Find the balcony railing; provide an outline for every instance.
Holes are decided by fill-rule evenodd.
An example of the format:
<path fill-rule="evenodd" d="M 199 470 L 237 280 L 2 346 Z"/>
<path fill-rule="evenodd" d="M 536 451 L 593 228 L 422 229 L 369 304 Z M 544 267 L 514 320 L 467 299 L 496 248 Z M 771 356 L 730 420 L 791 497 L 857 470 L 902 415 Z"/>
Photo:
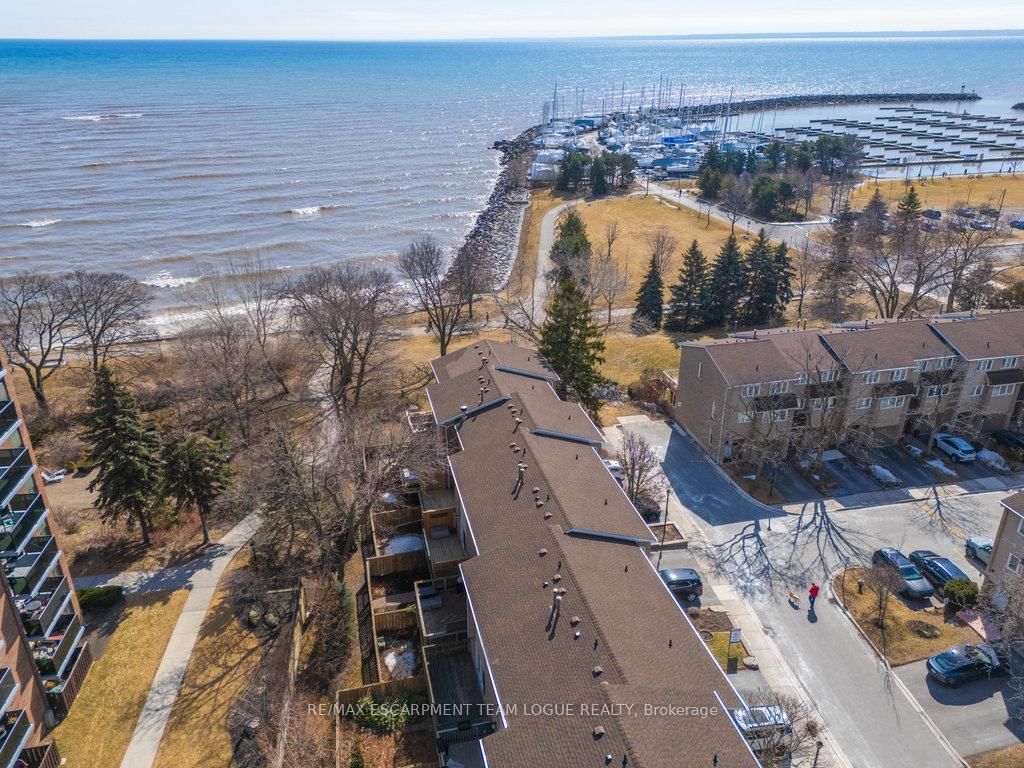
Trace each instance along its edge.
<path fill-rule="evenodd" d="M 0 712 L 6 711 L 17 691 L 18 685 L 10 668 L 4 668 L 0 673 Z"/>
<path fill-rule="evenodd" d="M 29 539 L 39 526 L 47 514 L 47 510 L 41 494 L 20 494 L 13 498 L 8 512 L 0 516 L 0 557 L 10 557 L 21 554 Z"/>
<path fill-rule="evenodd" d="M 60 768 L 61 764 L 61 759 L 55 742 L 51 741 L 44 744 L 26 748 L 22 750 L 20 757 L 26 768 Z"/>
<path fill-rule="evenodd" d="M 20 423 L 20 419 L 14 402 L 9 400 L 7 401 L 0 401 L 0 443 L 8 438 L 12 432 Z"/>
<path fill-rule="evenodd" d="M 58 678 L 62 676 L 69 661 L 83 634 L 83 630 L 80 619 L 77 614 L 65 614 L 58 623 L 54 631 L 47 640 L 30 642 L 35 659 L 41 675 L 45 678 Z"/>
<path fill-rule="evenodd" d="M 25 597 L 34 596 L 40 589 L 44 580 L 58 563 L 59 551 L 54 536 L 42 536 L 30 539 L 25 548 L 25 553 L 16 559 L 6 561 L 5 572 L 15 597 Z"/>
<path fill-rule="evenodd" d="M 0 717 L 0 768 L 12 768 L 31 730 L 31 724 L 25 710 L 18 710 L 13 712 L 5 713 Z"/>
<path fill-rule="evenodd" d="M 60 615 L 69 601 L 71 589 L 66 577 L 60 575 L 47 578 L 36 595 L 28 598 L 16 598 L 16 604 L 28 637 L 35 639 L 44 639 L 51 634 Z"/>
<path fill-rule="evenodd" d="M 0 507 L 6 507 L 10 502 L 16 492 L 25 482 L 34 468 L 29 451 L 23 447 L 7 449 L 0 449 Z"/>

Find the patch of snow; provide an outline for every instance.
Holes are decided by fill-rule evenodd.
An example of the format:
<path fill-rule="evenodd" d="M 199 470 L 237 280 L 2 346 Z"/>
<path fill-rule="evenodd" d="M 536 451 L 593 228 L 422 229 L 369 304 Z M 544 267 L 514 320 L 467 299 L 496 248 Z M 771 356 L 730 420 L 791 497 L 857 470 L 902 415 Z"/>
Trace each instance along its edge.
<path fill-rule="evenodd" d="M 943 475 L 953 477 L 957 477 L 956 472 L 949 467 L 939 458 L 935 458 L 924 462 L 931 468 Z"/>
<path fill-rule="evenodd" d="M 875 479 L 884 484 L 895 485 L 899 485 L 900 481 L 893 473 L 881 465 L 874 464 L 869 466 L 869 470 L 871 474 Z"/>
<path fill-rule="evenodd" d="M 987 449 L 983 449 L 978 452 L 978 459 L 987 466 L 994 470 L 1004 472 L 1010 471 L 1003 457 L 997 453 Z"/>
<path fill-rule="evenodd" d="M 400 534 L 389 539 L 383 547 L 383 554 L 390 555 L 413 552 L 424 549 L 424 543 L 421 536 L 413 534 Z"/>
<path fill-rule="evenodd" d="M 923 452 L 921 448 L 917 446 L 913 445 L 908 445 L 907 448 L 908 452 L 913 456 L 917 458 L 920 458 Z"/>
<path fill-rule="evenodd" d="M 404 647 L 399 649 L 388 651 L 384 656 L 384 662 L 388 670 L 391 674 L 392 678 L 407 678 L 412 677 L 415 672 L 416 662 L 416 655 L 415 650 L 410 647 Z"/>

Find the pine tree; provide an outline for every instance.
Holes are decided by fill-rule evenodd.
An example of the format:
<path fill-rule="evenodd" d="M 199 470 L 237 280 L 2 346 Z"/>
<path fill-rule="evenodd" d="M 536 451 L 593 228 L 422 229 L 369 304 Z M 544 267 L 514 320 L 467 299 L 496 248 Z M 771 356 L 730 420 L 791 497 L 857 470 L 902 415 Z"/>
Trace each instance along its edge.
<path fill-rule="evenodd" d="M 776 301 L 777 280 L 775 258 L 775 249 L 767 238 L 766 231 L 762 228 L 746 253 L 746 268 L 748 276 L 744 306 L 745 323 L 752 325 L 759 325 L 767 322 L 773 311 Z"/>
<path fill-rule="evenodd" d="M 721 327 L 739 316 L 740 310 L 739 306 L 746 287 L 746 267 L 744 259 L 735 236 L 731 234 L 722 245 L 708 281 L 707 299 L 704 303 L 704 323 L 710 326 Z"/>
<path fill-rule="evenodd" d="M 828 252 L 824 260 L 814 294 L 814 312 L 818 317 L 831 322 L 842 322 L 847 318 L 849 302 L 855 291 L 855 281 L 853 256 L 854 222 L 848 202 L 833 223 L 830 235 Z"/>
<path fill-rule="evenodd" d="M 151 508 L 158 495 L 161 483 L 158 441 L 152 432 L 143 424 L 136 400 L 124 384 L 116 380 L 107 366 L 101 366 L 96 373 L 94 385 L 89 398 L 86 416 L 86 438 L 92 445 L 89 458 L 98 468 L 98 474 L 88 486 L 89 491 L 99 490 L 93 505 L 100 510 L 102 521 L 113 523 L 124 519 L 129 528 L 139 525 L 144 545 L 150 542 L 150 518 Z"/>
<path fill-rule="evenodd" d="M 667 316 L 664 325 L 667 330 L 686 332 L 701 325 L 701 308 L 706 288 L 707 276 L 706 259 L 695 239 L 684 255 L 679 275 L 679 281 L 670 288 L 671 297 Z"/>
<path fill-rule="evenodd" d="M 221 440 L 213 440 L 195 433 L 170 440 L 163 448 L 165 491 L 176 499 L 178 511 L 188 506 L 194 508 L 199 516 L 204 544 L 209 543 L 207 519 L 214 502 L 231 480 L 232 474 L 228 459 L 228 451 Z"/>
<path fill-rule="evenodd" d="M 607 177 L 608 169 L 606 161 L 603 155 L 594 158 L 591 164 L 590 172 L 591 190 L 592 194 L 596 196 L 603 196 L 607 194 L 608 190 L 608 184 Z"/>
<path fill-rule="evenodd" d="M 540 329 L 538 350 L 561 378 L 554 386 L 561 397 L 574 396 L 592 413 L 596 413 L 601 403 L 593 393 L 601 379 L 597 367 L 604 361 L 603 354 L 605 347 L 602 333 L 593 319 L 590 305 L 584 293 L 571 277 L 564 275 L 559 279 L 546 320 Z"/>
<path fill-rule="evenodd" d="M 579 260 L 589 260 L 592 252 L 592 247 L 588 237 L 585 224 L 580 216 L 574 209 L 570 209 L 561 219 L 556 230 L 556 238 L 551 249 L 551 260 L 563 271 L 569 269 L 572 264 Z"/>
<path fill-rule="evenodd" d="M 775 300 L 769 320 L 773 323 L 782 319 L 789 304 L 793 297 L 792 281 L 794 275 L 791 261 L 786 243 L 782 242 L 774 250 Z"/>
<path fill-rule="evenodd" d="M 661 328 L 664 298 L 664 284 L 660 264 L 656 256 L 652 255 L 647 272 L 638 291 L 636 299 L 637 305 L 633 315 L 634 326 L 641 327 L 645 330 L 652 331 Z"/>

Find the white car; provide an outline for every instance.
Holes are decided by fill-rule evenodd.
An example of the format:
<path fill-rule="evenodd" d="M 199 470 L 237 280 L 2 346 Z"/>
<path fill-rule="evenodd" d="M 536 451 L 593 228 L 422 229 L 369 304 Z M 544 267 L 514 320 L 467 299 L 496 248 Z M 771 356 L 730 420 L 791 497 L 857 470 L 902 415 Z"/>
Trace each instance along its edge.
<path fill-rule="evenodd" d="M 624 477 L 624 470 L 620 461 L 611 459 L 604 459 L 603 462 L 605 466 L 616 480 L 621 482 Z"/>
<path fill-rule="evenodd" d="M 794 731 L 788 714 L 779 706 L 757 706 L 744 709 L 730 709 L 729 712 L 739 730 L 750 744 L 753 751 L 759 755 L 768 754 L 781 757 L 791 752 L 794 744 Z"/>
<path fill-rule="evenodd" d="M 68 474 L 67 470 L 63 469 L 48 471 L 43 471 L 41 474 L 45 485 L 60 483 Z"/>
<path fill-rule="evenodd" d="M 935 447 L 955 461 L 966 462 L 971 462 L 977 460 L 977 453 L 974 447 L 964 439 L 948 433 L 940 433 L 934 434 L 934 439 Z"/>

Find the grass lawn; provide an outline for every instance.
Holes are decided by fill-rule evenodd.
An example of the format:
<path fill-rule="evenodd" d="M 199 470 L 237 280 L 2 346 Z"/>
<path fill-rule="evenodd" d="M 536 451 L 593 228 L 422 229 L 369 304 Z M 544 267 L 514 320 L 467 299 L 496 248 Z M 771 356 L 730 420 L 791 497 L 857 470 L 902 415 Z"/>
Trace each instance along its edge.
<path fill-rule="evenodd" d="M 604 354 L 605 360 L 600 369 L 604 376 L 625 386 L 638 380 L 642 371 L 646 369 L 675 370 L 679 368 L 680 354 L 676 343 L 683 338 L 684 334 L 670 334 L 664 331 L 640 336 L 624 331 L 612 331 L 605 336 L 606 349 Z"/>
<path fill-rule="evenodd" d="M 729 649 L 729 643 L 730 631 L 714 632 L 711 640 L 708 645 L 719 665 L 724 669 L 728 669 L 730 656 Z M 737 644 L 732 644 L 732 649 L 731 658 L 735 661 L 737 669 L 745 669 L 742 659 L 747 655 L 745 648 L 741 642 Z"/>
<path fill-rule="evenodd" d="M 940 608 L 938 614 L 928 610 L 912 610 L 900 599 L 894 596 L 889 598 L 888 614 L 884 633 L 874 622 L 874 597 L 866 587 L 863 595 L 858 595 L 856 585 L 861 569 L 849 569 L 846 573 L 845 597 L 847 609 L 864 632 L 885 655 L 890 664 L 896 666 L 917 661 L 956 645 L 968 642 L 978 642 L 978 635 L 967 626 L 947 622 Z M 938 637 L 929 639 L 916 634 L 907 627 L 907 621 L 925 622 L 938 630 Z M 843 574 L 835 578 L 833 585 L 838 598 L 843 599 Z"/>
<path fill-rule="evenodd" d="M 157 768 L 199 768 L 221 768 L 232 765 L 233 745 L 228 729 L 229 712 L 264 655 L 264 646 L 260 639 L 234 617 L 231 593 L 224 587 L 232 572 L 246 567 L 252 558 L 249 549 L 243 549 L 238 553 L 225 571 L 204 620 L 154 763 Z"/>
<path fill-rule="evenodd" d="M 119 764 L 124 755 L 170 636 L 177 621 L 188 593 L 183 590 L 172 593 L 153 593 L 129 597 L 121 620 L 103 654 L 90 670 L 83 687 L 69 715 L 53 733 L 61 754 L 74 768 L 108 768 Z"/>
<path fill-rule="evenodd" d="M 619 306 L 633 306 L 635 297 L 650 258 L 650 249 L 646 238 L 663 227 L 678 241 L 676 250 L 672 255 L 665 279 L 667 299 L 668 286 L 676 280 L 684 252 L 693 240 L 697 240 L 709 261 L 713 261 L 721 245 L 731 232 L 728 225 L 713 219 L 709 227 L 706 218 L 689 208 L 668 203 L 655 196 L 627 196 L 582 202 L 576 207 L 587 227 L 588 235 L 595 253 L 606 249 L 605 234 L 608 223 L 618 222 L 618 238 L 613 247 L 613 254 L 628 276 L 630 288 L 620 297 Z"/>
<path fill-rule="evenodd" d="M 911 183 L 915 188 L 924 206 L 944 211 L 957 202 L 965 202 L 976 208 L 987 205 L 997 207 L 1005 188 L 1004 209 L 1024 210 L 1024 172 L 1014 176 L 1010 174 L 928 179 L 912 179 Z M 893 180 L 881 180 L 876 184 L 883 196 L 894 208 L 909 186 L 901 179 Z M 875 192 L 876 182 L 870 179 L 851 193 L 851 206 L 855 208 L 863 207 Z"/>
<path fill-rule="evenodd" d="M 968 763 L 974 768 L 1020 768 L 1024 763 L 1024 744 L 1017 744 L 979 754 L 968 759 Z"/>

